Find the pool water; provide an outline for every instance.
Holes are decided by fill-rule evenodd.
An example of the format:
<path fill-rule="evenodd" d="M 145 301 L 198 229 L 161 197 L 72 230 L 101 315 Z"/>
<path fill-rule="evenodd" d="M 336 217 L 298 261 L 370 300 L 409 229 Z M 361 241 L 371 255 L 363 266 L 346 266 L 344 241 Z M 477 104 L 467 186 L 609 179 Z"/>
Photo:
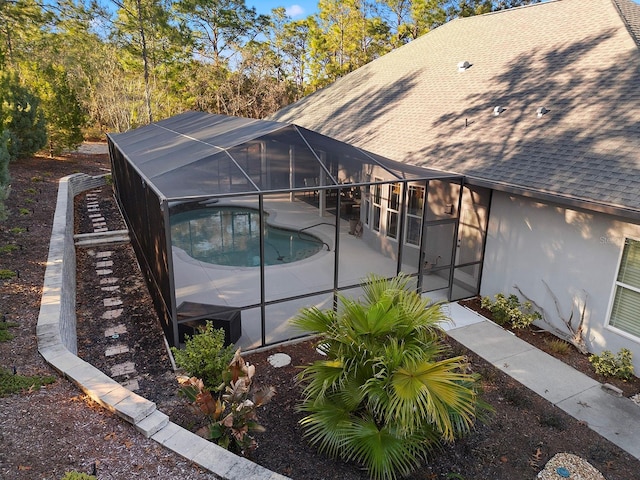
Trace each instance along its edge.
<path fill-rule="evenodd" d="M 259 211 L 251 208 L 229 207 L 209 207 L 174 214 L 170 216 L 172 245 L 183 250 L 194 259 L 213 264 L 231 266 L 251 267 L 260 265 Z M 308 234 L 271 226 L 266 223 L 264 242 L 265 265 L 276 265 L 294 262 L 310 257 L 323 249 L 324 243 L 316 237 Z"/>

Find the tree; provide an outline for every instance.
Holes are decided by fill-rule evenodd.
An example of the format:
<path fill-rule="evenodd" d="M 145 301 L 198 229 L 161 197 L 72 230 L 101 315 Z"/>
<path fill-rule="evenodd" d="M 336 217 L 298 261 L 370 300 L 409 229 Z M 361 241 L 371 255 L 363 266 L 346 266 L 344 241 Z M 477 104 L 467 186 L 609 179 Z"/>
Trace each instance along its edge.
<path fill-rule="evenodd" d="M 5 72 L 0 77 L 0 97 L 5 99 L 0 120 L 0 130 L 6 129 L 9 136 L 7 146 L 11 160 L 13 160 L 31 155 L 44 147 L 47 141 L 47 137 L 45 119 L 40 104 L 40 99 L 25 87 L 21 85 L 15 72 Z"/>
<path fill-rule="evenodd" d="M 144 103 L 146 111 L 146 122 L 152 122 L 154 117 L 153 112 L 153 88 L 157 80 L 156 75 L 162 67 L 172 62 L 178 62 L 185 57 L 184 47 L 185 37 L 178 26 L 174 24 L 173 11 L 161 0 L 112 0 L 119 8 L 115 25 L 116 29 L 114 35 L 127 56 L 124 60 L 125 69 L 137 69 L 141 63 L 144 85 Z M 167 93 L 162 91 L 159 97 Z"/>
<path fill-rule="evenodd" d="M 37 39 L 45 24 L 51 19 L 51 15 L 44 10 L 41 5 L 33 0 L 0 0 L 0 65 L 16 66 L 19 61 L 29 53 L 35 51 L 31 48 L 34 39 Z"/>
<path fill-rule="evenodd" d="M 320 0 L 318 6 L 319 12 L 315 17 L 315 21 L 310 23 L 310 32 L 311 36 L 310 49 L 312 79 L 311 83 L 315 88 L 319 88 L 356 69 L 390 50 L 390 28 L 379 16 L 373 15 L 374 11 L 373 4 L 364 0 L 350 0 L 346 1 L 330 0 Z"/>
<path fill-rule="evenodd" d="M 364 299 L 362 303 L 340 296 L 340 311 L 321 311 L 316 308 L 304 309 L 294 322 L 297 327 L 319 335 L 318 347 L 327 357 L 306 367 L 299 376 L 305 386 L 301 410 L 307 415 L 300 421 L 310 442 L 328 454 L 363 464 L 373 479 L 387 479 L 408 475 L 439 442 L 448 442 L 470 431 L 484 407 L 477 399 L 477 378 L 465 372 L 466 360 L 462 357 L 447 358 L 440 325 L 446 318 L 439 304 L 431 304 L 413 291 L 407 291 L 408 277 L 400 276 L 390 280 L 371 275 L 363 285 Z"/>
<path fill-rule="evenodd" d="M 0 132 L 0 221 L 4 221 L 7 217 L 7 211 L 5 203 L 10 193 L 10 182 L 9 167 L 10 157 L 8 149 L 9 131 L 4 130 Z"/>
<path fill-rule="evenodd" d="M 244 0 L 180 0 L 176 5 L 177 11 L 183 15 L 186 23 L 191 28 L 197 55 L 202 58 L 212 62 L 216 66 L 223 64 L 228 65 L 229 60 L 239 52 L 245 44 L 256 39 L 259 34 L 266 30 L 269 24 L 269 18 L 264 15 L 258 15 L 255 9 L 247 7 Z"/>
<path fill-rule="evenodd" d="M 197 87 L 195 91 L 199 108 L 217 113 L 225 113 L 242 110 L 236 105 L 226 105 L 230 94 L 237 100 L 238 87 L 243 83 L 244 76 L 238 72 L 245 67 L 247 58 L 253 57 L 253 52 L 245 50 L 259 35 L 268 28 L 269 20 L 267 16 L 257 14 L 255 8 L 248 8 L 243 0 L 182 0 L 176 4 L 176 9 L 182 17 L 183 21 L 191 30 L 197 65 L 193 64 L 199 78 Z M 253 101 L 249 97 L 246 101 Z"/>
<path fill-rule="evenodd" d="M 287 80 L 294 88 L 292 101 L 299 100 L 304 95 L 308 79 L 308 63 L 310 35 L 310 23 L 308 19 L 293 21 L 287 16 L 284 8 L 280 7 L 272 11 L 271 20 L 271 28 L 267 36 L 267 40 L 271 45 L 278 60 L 277 71 L 277 80 Z"/>
<path fill-rule="evenodd" d="M 50 154 L 59 153 L 64 149 L 74 149 L 83 142 L 82 128 L 86 123 L 86 115 L 75 92 L 69 84 L 67 74 L 62 67 L 50 65 L 44 68 L 38 82 L 43 111 L 45 116 L 49 143 Z"/>

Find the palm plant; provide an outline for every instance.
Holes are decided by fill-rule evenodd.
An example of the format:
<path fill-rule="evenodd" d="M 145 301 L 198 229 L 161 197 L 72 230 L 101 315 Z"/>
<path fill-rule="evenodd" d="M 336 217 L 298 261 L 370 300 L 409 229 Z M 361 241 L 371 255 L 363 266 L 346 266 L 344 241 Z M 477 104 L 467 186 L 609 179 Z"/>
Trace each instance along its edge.
<path fill-rule="evenodd" d="M 305 386 L 300 410 L 306 413 L 301 423 L 310 442 L 328 455 L 363 464 L 373 479 L 391 479 L 408 474 L 420 465 L 431 451 L 443 442 L 451 441 L 471 430 L 482 408 L 477 398 L 477 378 L 465 372 L 466 361 L 464 357 L 446 358 L 441 323 L 448 320 L 439 304 L 433 304 L 406 288 L 409 279 L 402 275 L 390 280 L 370 275 L 364 285 L 364 300 L 360 302 L 341 296 L 339 312 L 307 308 L 293 321 L 297 327 L 320 335 L 318 347 L 327 357 L 304 368 L 299 377 Z"/>

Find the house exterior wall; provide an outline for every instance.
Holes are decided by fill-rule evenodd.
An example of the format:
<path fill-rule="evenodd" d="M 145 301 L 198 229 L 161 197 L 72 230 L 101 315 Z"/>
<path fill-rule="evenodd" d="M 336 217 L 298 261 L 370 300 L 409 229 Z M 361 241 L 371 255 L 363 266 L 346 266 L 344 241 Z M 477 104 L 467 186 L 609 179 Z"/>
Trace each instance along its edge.
<path fill-rule="evenodd" d="M 491 208 L 480 295 L 493 297 L 497 293 L 517 293 L 516 286 L 529 298 L 542 307 L 547 318 L 557 327 L 566 330 L 555 306 L 554 294 L 558 301 L 562 317 L 568 319 L 573 308 L 574 326 L 579 320 L 581 310 L 586 298 L 585 342 L 590 351 L 598 353 L 605 349 L 616 353 L 623 347 L 632 351 L 636 373 L 640 371 L 640 339 L 625 335 L 607 326 L 609 310 L 621 254 L 626 238 L 640 239 L 640 226 L 612 216 L 562 207 L 500 192 L 494 192 Z"/>

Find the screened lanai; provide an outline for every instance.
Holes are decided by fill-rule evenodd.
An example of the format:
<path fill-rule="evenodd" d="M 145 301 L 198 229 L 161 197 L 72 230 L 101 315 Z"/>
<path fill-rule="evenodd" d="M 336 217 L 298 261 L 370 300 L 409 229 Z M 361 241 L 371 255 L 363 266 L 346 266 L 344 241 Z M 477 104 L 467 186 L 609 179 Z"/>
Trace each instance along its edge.
<path fill-rule="evenodd" d="M 305 335 L 288 324 L 302 307 L 335 308 L 337 293 L 358 298 L 364 278 L 371 273 L 391 278 L 401 272 L 411 275 L 412 287 L 436 300 L 459 299 L 478 293 L 490 192 L 465 185 L 463 177 L 395 162 L 292 124 L 189 112 L 124 133 L 108 135 L 115 194 L 129 228 L 131 239 L 169 343 L 178 346 L 207 319 L 225 329 L 227 340 L 248 350 Z"/>

